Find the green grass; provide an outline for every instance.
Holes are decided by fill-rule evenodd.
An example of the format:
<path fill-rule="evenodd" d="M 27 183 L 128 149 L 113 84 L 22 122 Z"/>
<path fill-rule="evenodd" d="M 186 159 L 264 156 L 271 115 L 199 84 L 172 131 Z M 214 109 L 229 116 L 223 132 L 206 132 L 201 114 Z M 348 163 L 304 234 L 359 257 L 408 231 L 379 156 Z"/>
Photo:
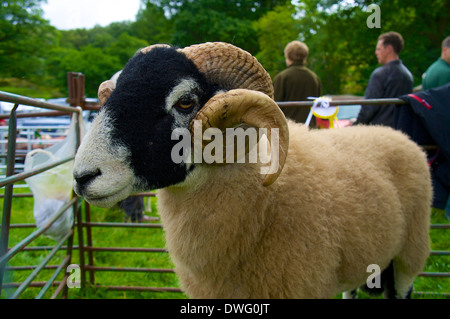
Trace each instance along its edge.
<path fill-rule="evenodd" d="M 132 247 L 165 248 L 164 230 L 160 229 L 142 228 L 100 228 L 92 228 L 93 247 Z M 155 268 L 174 268 L 168 253 L 116 252 L 94 252 L 94 265 L 106 267 Z M 179 287 L 178 277 L 174 274 L 100 271 L 95 273 L 95 284 L 103 286 L 167 287 Z M 69 298 L 74 299 L 144 299 L 163 298 L 167 299 L 186 298 L 182 293 L 129 291 L 116 291 L 97 288 L 89 283 L 86 287 L 79 289 L 75 288 L 69 290 Z M 13 198 L 12 224 L 34 223 L 32 198 Z M 414 284 L 415 291 L 446 293 L 450 292 L 450 278 L 440 278 L 418 277 Z M 124 212 L 116 208 L 112 209 L 102 209 L 95 207 L 91 207 L 92 221 L 101 222 L 124 222 Z M 38 265 L 45 258 L 46 253 L 42 251 L 21 252 L 12 259 L 8 266 Z M 430 231 L 432 243 L 432 250 L 449 250 L 450 230 L 434 229 Z M 449 256 L 429 256 L 424 272 L 449 272 L 450 260 Z M 19 242 L 36 229 L 10 229 L 9 247 L 13 246 Z M 5 282 L 23 282 L 32 270 L 8 271 Z M 432 224 L 449 224 L 444 215 L 444 211 L 433 209 L 431 220 Z M 56 243 L 51 239 L 41 236 L 34 241 L 30 246 L 51 246 Z M 30 287 L 26 289 L 20 298 L 33 298 L 40 292 L 39 288 Z M 45 270 L 33 281 L 47 281 L 55 270 Z M 151 198 L 151 216 L 158 217 L 157 208 L 157 198 Z M 66 255 L 63 251 L 50 261 L 50 265 L 58 265 Z M 1 298 L 7 298 L 15 289 L 3 289 Z M 74 250 L 72 264 L 79 264 L 78 250 Z M 442 298 L 442 296 L 428 295 L 423 296 L 413 295 L 413 298 Z M 56 288 L 52 288 L 43 298 L 50 298 Z M 14 192 L 29 192 L 28 189 L 19 189 Z M 363 293 L 359 293 L 359 298 L 368 298 Z M 77 232 L 73 242 L 78 245 Z M 3 213 L 3 199 L 0 208 Z M 57 281 L 62 279 L 61 273 Z M 86 246 L 86 236 L 83 242 Z M 89 262 L 85 254 L 86 262 Z M 87 278 L 89 282 L 89 272 Z"/>

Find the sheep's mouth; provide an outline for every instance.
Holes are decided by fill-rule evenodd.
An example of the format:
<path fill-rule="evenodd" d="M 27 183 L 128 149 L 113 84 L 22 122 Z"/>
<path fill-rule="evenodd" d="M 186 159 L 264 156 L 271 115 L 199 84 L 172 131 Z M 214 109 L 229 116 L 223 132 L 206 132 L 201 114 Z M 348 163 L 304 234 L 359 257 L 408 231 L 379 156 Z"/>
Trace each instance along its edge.
<path fill-rule="evenodd" d="M 128 197 L 132 192 L 132 184 L 127 184 L 113 192 L 106 194 L 102 195 L 98 194 L 90 194 L 89 191 L 82 191 L 79 195 L 83 197 L 90 205 L 96 206 L 104 208 L 110 208 L 114 206 L 114 205 Z"/>

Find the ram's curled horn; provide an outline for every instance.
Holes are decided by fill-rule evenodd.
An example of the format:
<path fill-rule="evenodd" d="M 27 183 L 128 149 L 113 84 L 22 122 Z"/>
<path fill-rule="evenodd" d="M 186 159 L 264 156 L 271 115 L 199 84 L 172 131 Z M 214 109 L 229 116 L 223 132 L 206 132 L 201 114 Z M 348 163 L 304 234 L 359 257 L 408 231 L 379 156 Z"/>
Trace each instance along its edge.
<path fill-rule="evenodd" d="M 228 128 L 232 128 L 240 125 L 244 123 L 259 128 L 263 128 L 267 129 L 268 138 L 271 142 L 271 137 L 272 129 L 278 129 L 278 167 L 275 173 L 267 174 L 262 185 L 267 186 L 272 184 L 279 176 L 284 166 L 288 150 L 289 140 L 289 133 L 287 123 L 284 115 L 273 99 L 260 92 L 244 89 L 237 89 L 216 95 L 208 101 L 202 109 L 197 114 L 194 120 L 191 124 L 191 135 L 194 139 L 194 129 L 193 124 L 195 120 L 201 121 L 203 132 L 209 128 L 213 127 L 224 131 Z M 270 146 L 275 148 L 275 145 Z"/>
<path fill-rule="evenodd" d="M 228 43 L 216 42 L 195 45 L 187 47 L 181 50 L 211 82 L 231 91 L 214 96 L 199 112 L 194 120 L 201 120 L 203 124 L 202 132 L 211 127 L 217 127 L 224 132 L 226 128 L 231 128 L 245 124 L 260 128 L 267 128 L 269 142 L 272 128 L 279 128 L 279 164 L 278 169 L 275 173 L 266 175 L 263 185 L 267 186 L 273 183 L 280 174 L 285 162 L 289 143 L 289 133 L 285 117 L 273 99 L 274 90 L 270 76 L 257 59 L 248 52 Z M 193 131 L 193 121 L 191 125 L 191 134 Z M 223 155 L 227 156 L 225 148 Z"/>
<path fill-rule="evenodd" d="M 218 42 L 210 42 L 186 47 L 181 50 L 187 57 L 193 61 L 196 66 L 206 77 L 210 81 L 228 90 L 241 88 L 263 92 L 273 99 L 274 92 L 272 82 L 270 76 L 257 59 L 248 52 L 228 43 Z"/>

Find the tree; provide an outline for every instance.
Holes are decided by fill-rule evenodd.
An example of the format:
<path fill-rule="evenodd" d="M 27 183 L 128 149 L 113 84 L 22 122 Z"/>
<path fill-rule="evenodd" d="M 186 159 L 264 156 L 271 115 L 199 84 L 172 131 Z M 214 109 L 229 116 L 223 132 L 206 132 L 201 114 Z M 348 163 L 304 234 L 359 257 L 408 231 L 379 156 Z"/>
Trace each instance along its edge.
<path fill-rule="evenodd" d="M 256 56 L 260 62 L 269 72 L 272 78 L 286 67 L 284 55 L 284 48 L 288 42 L 298 39 L 300 29 L 298 23 L 295 19 L 296 9 L 291 3 L 286 5 L 277 7 L 272 11 L 268 12 L 258 20 L 253 23 L 253 25 L 257 33 L 260 50 Z"/>
<path fill-rule="evenodd" d="M 133 37 L 124 32 L 120 36 L 107 46 L 103 48 L 95 46 L 95 43 L 77 48 L 73 46 L 56 47 L 49 53 L 49 57 L 46 60 L 46 80 L 49 85 L 61 88 L 63 92 L 67 94 L 67 83 L 66 76 L 67 72 L 80 72 L 86 75 L 85 89 L 88 96 L 96 96 L 98 87 L 100 83 L 108 79 L 118 71 L 121 70 L 131 57 L 136 53 L 138 49 L 145 47 L 149 44 L 146 41 Z"/>
<path fill-rule="evenodd" d="M 136 37 L 144 40 L 151 44 L 160 43 L 170 43 L 172 35 L 173 27 L 172 22 L 166 18 L 163 8 L 159 7 L 148 0 L 142 0 L 143 7 L 139 11 L 136 17 L 136 21 L 131 26 L 130 34 Z"/>
<path fill-rule="evenodd" d="M 129 35 L 128 33 L 124 32 L 119 36 L 115 42 L 110 45 L 107 49 L 108 55 L 114 56 L 118 58 L 119 62 L 123 67 L 134 54 L 140 49 L 148 46 L 150 44 L 146 41 Z"/>
<path fill-rule="evenodd" d="M 130 35 L 136 36 L 133 32 L 133 22 L 127 21 L 124 21 L 120 22 L 113 22 L 104 28 L 108 34 L 110 34 L 113 38 L 117 39 L 121 34 L 126 33 Z"/>
<path fill-rule="evenodd" d="M 67 72 L 82 72 L 86 77 L 85 87 L 87 96 L 95 97 L 97 94 L 98 86 L 104 81 L 110 78 L 119 70 L 123 67 L 117 56 L 113 56 L 98 48 L 87 46 L 79 50 L 63 48 L 56 48 L 51 53 L 51 57 L 47 62 L 47 73 L 53 75 L 51 84 L 61 88 L 63 92 L 67 93 Z"/>
<path fill-rule="evenodd" d="M 154 4 L 163 8 L 172 18 L 195 2 L 200 2 L 202 7 L 207 7 L 213 10 L 221 12 L 227 12 L 227 15 L 236 18 L 248 20 L 258 20 L 262 15 L 278 6 L 290 3 L 290 0 L 261 0 L 257 1 L 253 0 L 238 0 L 216 1 L 183 0 L 149 0 Z"/>
<path fill-rule="evenodd" d="M 7 0 L 0 3 L 0 75 L 6 77 L 20 77 L 35 78 L 42 75 L 42 68 L 45 56 L 50 47 L 54 45 L 56 29 L 50 26 L 46 20 L 42 18 L 43 13 L 40 7 L 42 0 Z"/>
<path fill-rule="evenodd" d="M 75 48 L 73 49 L 79 50 L 83 47 L 89 45 L 90 43 L 89 31 L 87 29 L 83 28 L 79 28 L 79 29 L 68 30 L 64 31 L 63 30 L 59 31 L 61 34 L 61 38 L 60 45 L 61 47 L 70 48 Z"/>
<path fill-rule="evenodd" d="M 219 41 L 231 43 L 246 50 L 256 54 L 258 50 L 258 44 L 255 30 L 252 28 L 251 21 L 237 18 L 230 15 L 225 11 L 216 10 L 214 5 L 207 6 L 203 0 L 197 2 L 189 3 L 176 15 L 174 26 L 173 44 L 182 47 L 198 43 Z M 221 0 L 214 0 L 213 3 L 222 3 L 227 1 Z"/>
<path fill-rule="evenodd" d="M 165 14 L 169 17 L 173 24 L 173 31 L 172 44 L 182 47 L 193 44 L 211 41 L 220 41 L 232 43 L 255 54 L 260 50 L 256 36 L 256 32 L 252 25 L 252 21 L 256 20 L 269 10 L 280 4 L 288 3 L 289 0 L 260 1 L 246 0 L 152 0 L 145 2 L 150 2 L 156 6 L 164 9 Z"/>

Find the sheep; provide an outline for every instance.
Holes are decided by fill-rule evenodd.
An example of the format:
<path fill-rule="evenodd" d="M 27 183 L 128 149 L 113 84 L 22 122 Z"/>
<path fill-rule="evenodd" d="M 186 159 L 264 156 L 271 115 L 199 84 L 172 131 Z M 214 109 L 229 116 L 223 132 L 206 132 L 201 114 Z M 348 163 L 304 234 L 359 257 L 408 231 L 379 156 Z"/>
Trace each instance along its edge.
<path fill-rule="evenodd" d="M 180 49 L 161 44 L 140 50 L 126 65 L 116 83 L 107 80 L 99 87 L 99 101 L 104 105 L 77 152 L 74 165 L 74 191 L 94 206 L 110 207 L 134 192 L 157 189 L 159 212 L 166 235 L 166 243 L 183 291 L 191 298 L 328 298 L 366 286 L 371 273 L 367 270 L 372 264 L 380 268 L 382 285 L 370 291 L 383 293 L 390 298 L 410 298 L 414 278 L 423 268 L 429 253 L 429 223 L 432 192 L 429 170 L 424 152 L 405 135 L 390 128 L 361 126 L 330 130 L 314 130 L 286 119 L 273 99 L 273 87 L 268 73 L 250 53 L 227 43 L 206 43 Z M 202 123 L 202 132 L 215 127 L 221 131 L 241 125 L 269 129 L 258 141 L 258 147 L 277 149 L 279 157 L 275 171 L 261 174 L 266 161 L 236 163 L 174 162 L 170 155 L 178 141 L 171 135 L 177 128 L 194 132 L 194 123 Z M 278 128 L 278 143 L 273 143 L 271 131 Z M 275 160 L 270 152 L 270 163 Z"/>

